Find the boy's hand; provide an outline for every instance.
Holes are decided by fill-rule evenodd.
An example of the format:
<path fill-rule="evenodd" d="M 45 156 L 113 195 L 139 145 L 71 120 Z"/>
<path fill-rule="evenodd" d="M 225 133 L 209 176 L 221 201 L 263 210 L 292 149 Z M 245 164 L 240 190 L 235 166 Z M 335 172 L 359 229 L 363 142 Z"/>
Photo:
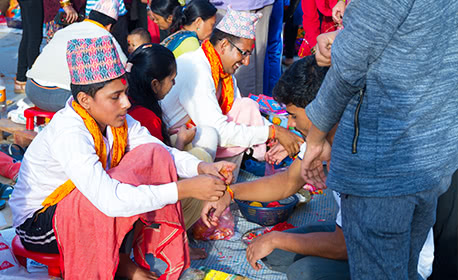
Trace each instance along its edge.
<path fill-rule="evenodd" d="M 207 227 L 217 226 L 219 221 L 219 218 L 226 208 L 230 205 L 231 201 L 231 197 L 229 193 L 225 191 L 225 193 L 218 201 L 208 202 L 209 201 L 204 202 L 203 208 L 201 212 L 201 218 L 204 223 Z"/>
<path fill-rule="evenodd" d="M 318 65 L 322 67 L 325 66 L 330 66 L 331 64 L 331 47 L 335 38 L 339 32 L 340 31 L 333 31 L 335 32 L 330 32 L 321 34 L 317 37 L 317 41 L 315 57 Z"/>
<path fill-rule="evenodd" d="M 275 231 L 255 238 L 248 246 L 246 252 L 246 256 L 249 263 L 253 268 L 257 271 L 262 268 L 261 264 L 258 261 L 271 253 L 275 248 L 273 243 L 275 239 L 281 233 Z"/>
<path fill-rule="evenodd" d="M 201 174 L 205 174 L 212 175 L 219 178 L 225 182 L 227 184 L 231 184 L 234 178 L 233 177 L 233 171 L 235 170 L 236 166 L 235 164 L 230 162 L 224 161 L 218 161 L 220 162 L 211 163 L 201 162 L 198 166 L 198 173 Z"/>
<path fill-rule="evenodd" d="M 279 143 L 277 143 L 268 151 L 266 152 L 265 157 L 265 161 L 270 164 L 280 164 L 288 155 L 288 153 L 284 147 Z"/>
<path fill-rule="evenodd" d="M 331 158 L 331 147 L 329 143 L 326 139 L 327 133 L 321 131 L 312 124 L 311 128 L 307 137 L 307 142 L 306 151 L 302 160 L 301 165 L 301 175 L 304 180 L 309 183 L 320 189 L 326 188 L 325 181 L 326 183 L 326 177 L 324 173 L 323 166 L 323 161 L 326 161 L 329 169 L 329 162 Z"/>
<path fill-rule="evenodd" d="M 299 152 L 300 146 L 304 141 L 303 139 L 294 133 L 283 127 L 279 126 L 275 126 L 276 136 L 276 138 L 280 143 L 286 150 L 287 151 L 289 156 L 293 157 Z"/>
<path fill-rule="evenodd" d="M 212 201 L 216 201 L 224 195 L 226 188 L 226 184 L 220 179 L 216 177 L 208 175 L 201 175 L 188 179 L 184 179 L 177 182 L 178 192 L 178 200 L 191 197 L 201 200 Z"/>

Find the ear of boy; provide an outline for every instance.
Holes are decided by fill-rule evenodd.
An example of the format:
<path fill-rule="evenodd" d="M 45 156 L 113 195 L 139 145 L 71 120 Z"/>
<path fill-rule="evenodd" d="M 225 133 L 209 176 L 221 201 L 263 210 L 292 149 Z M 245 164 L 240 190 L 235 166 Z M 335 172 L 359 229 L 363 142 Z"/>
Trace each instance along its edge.
<path fill-rule="evenodd" d="M 80 91 L 77 95 L 77 100 L 78 104 L 82 106 L 85 110 L 89 112 L 90 110 L 89 100 L 87 99 L 91 98 L 87 93 L 83 92 Z"/>

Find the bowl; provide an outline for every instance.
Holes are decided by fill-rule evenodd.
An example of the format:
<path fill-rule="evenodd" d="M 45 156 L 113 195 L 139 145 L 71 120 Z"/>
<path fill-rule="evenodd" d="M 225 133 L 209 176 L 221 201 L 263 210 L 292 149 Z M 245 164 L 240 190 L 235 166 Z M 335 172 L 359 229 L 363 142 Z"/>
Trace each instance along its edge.
<path fill-rule="evenodd" d="M 285 199 L 278 201 L 282 206 L 276 207 L 265 207 L 271 202 L 262 202 L 262 207 L 251 206 L 252 201 L 235 200 L 238 205 L 240 210 L 242 214 L 247 220 L 258 224 L 262 226 L 269 226 L 286 221 L 293 212 L 295 207 L 299 200 L 295 194 Z"/>

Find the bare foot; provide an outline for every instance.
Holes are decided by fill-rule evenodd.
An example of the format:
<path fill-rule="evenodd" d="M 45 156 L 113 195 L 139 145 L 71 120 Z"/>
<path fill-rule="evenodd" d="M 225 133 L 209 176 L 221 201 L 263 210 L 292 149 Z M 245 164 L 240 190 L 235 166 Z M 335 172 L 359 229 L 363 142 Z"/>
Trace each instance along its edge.
<path fill-rule="evenodd" d="M 190 256 L 191 260 L 196 260 L 203 259 L 207 258 L 207 254 L 204 248 L 197 248 L 189 247 L 190 249 Z"/>
<path fill-rule="evenodd" d="M 116 276 L 121 277 L 125 277 L 129 279 L 135 280 L 152 279 L 158 279 L 158 277 L 155 273 L 139 267 L 133 262 L 127 254 L 124 254 L 120 253 L 120 259 L 118 267 L 116 274 Z"/>

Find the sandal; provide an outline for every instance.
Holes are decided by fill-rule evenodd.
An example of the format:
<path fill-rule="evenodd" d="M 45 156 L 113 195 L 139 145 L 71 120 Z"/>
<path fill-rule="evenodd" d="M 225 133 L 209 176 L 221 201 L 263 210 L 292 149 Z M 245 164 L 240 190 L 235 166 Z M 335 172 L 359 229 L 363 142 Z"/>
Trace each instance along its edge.
<path fill-rule="evenodd" d="M 14 92 L 17 94 L 25 93 L 25 91 L 26 81 L 22 82 L 23 81 L 17 81 L 15 77 L 14 79 Z"/>
<path fill-rule="evenodd" d="M 0 184 L 0 198 L 3 199 L 8 199 L 10 198 L 12 193 L 14 189 L 14 187 L 13 186 L 1 183 Z M 0 207 L 1 209 L 1 204 Z"/>
<path fill-rule="evenodd" d="M 0 152 L 2 152 L 13 158 L 14 160 L 18 161 L 22 161 L 25 152 L 24 148 L 23 148 L 17 144 L 0 144 Z"/>
<path fill-rule="evenodd" d="M 3 210 L 6 206 L 6 201 L 4 200 L 0 200 L 0 210 Z"/>

